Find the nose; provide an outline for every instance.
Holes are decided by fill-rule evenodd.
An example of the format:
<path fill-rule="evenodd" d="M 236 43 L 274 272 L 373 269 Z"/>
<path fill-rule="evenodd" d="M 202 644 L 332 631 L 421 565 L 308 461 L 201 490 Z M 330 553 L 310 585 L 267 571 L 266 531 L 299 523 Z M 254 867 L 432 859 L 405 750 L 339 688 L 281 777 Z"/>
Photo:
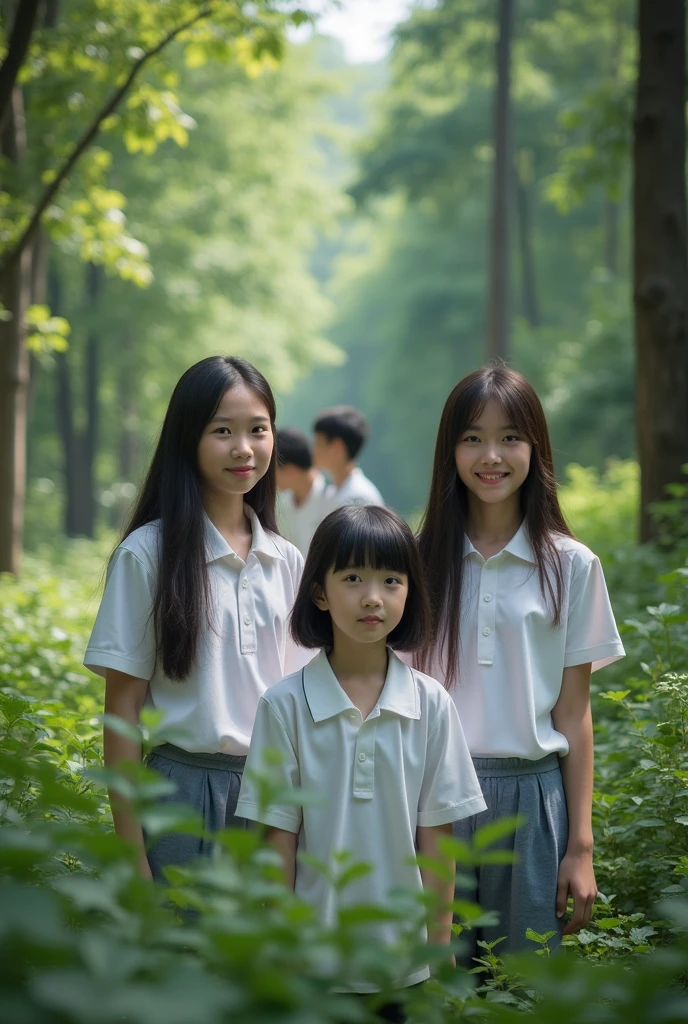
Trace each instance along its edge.
<path fill-rule="evenodd" d="M 368 608 L 378 608 L 382 606 L 382 600 L 376 588 L 369 590 L 362 600 L 363 607 Z"/>
<path fill-rule="evenodd" d="M 497 445 L 493 443 L 488 443 L 481 457 L 481 463 L 493 464 L 501 461 L 501 454 Z"/>
<path fill-rule="evenodd" d="M 234 435 L 234 442 L 231 453 L 232 458 L 243 459 L 250 457 L 252 453 L 252 450 L 247 437 L 240 435 Z"/>

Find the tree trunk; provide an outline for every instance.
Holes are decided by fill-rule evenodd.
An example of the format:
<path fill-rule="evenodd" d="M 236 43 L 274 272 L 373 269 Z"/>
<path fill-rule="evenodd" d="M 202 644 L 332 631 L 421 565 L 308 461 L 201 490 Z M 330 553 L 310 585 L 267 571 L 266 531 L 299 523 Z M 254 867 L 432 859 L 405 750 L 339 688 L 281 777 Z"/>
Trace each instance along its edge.
<path fill-rule="evenodd" d="M 84 369 L 84 390 L 85 426 L 77 431 L 74 425 L 75 420 L 71 366 L 73 362 L 66 353 L 57 353 L 57 414 L 63 449 L 65 484 L 64 530 L 68 537 L 86 536 L 92 539 L 95 535 L 96 513 L 95 465 L 99 436 L 98 390 L 99 386 L 99 338 L 94 326 L 93 310 L 100 290 L 101 270 L 93 264 L 88 264 L 86 270 L 86 292 L 91 315 L 91 325 L 86 339 Z"/>
<path fill-rule="evenodd" d="M 44 303 L 46 295 L 47 279 L 47 239 L 43 230 L 39 229 L 36 234 L 32 248 L 30 300 L 31 305 Z M 34 352 L 29 352 L 29 380 L 27 404 L 27 418 L 30 422 L 33 410 L 41 365 L 39 360 Z"/>
<path fill-rule="evenodd" d="M 685 0 L 638 0 L 639 61 L 634 128 L 634 291 L 638 452 L 641 470 L 641 541 L 652 539 L 655 527 L 650 514 L 650 504 L 664 499 L 666 485 L 681 480 L 682 466 L 688 462 L 688 231 L 686 206 L 685 45 L 686 21 Z"/>
<path fill-rule="evenodd" d="M 619 203 L 606 197 L 604 212 L 604 254 L 605 266 L 612 276 L 618 276 L 619 258 Z"/>
<path fill-rule="evenodd" d="M 26 482 L 26 431 L 29 360 L 25 343 L 25 317 L 30 301 L 32 275 L 31 268 L 31 248 L 28 244 L 7 263 L 0 278 L 0 300 L 10 318 L 0 321 L 0 570 L 19 574 L 23 533 L 23 512 Z M 3 157 L 17 166 L 23 160 L 26 149 L 26 139 L 22 91 L 15 85 L 1 137 Z"/>
<path fill-rule="evenodd" d="M 508 355 L 510 327 L 509 292 L 510 280 L 509 217 L 512 164 L 511 149 L 510 66 L 514 0 L 499 0 L 498 27 L 498 39 L 496 55 L 497 79 L 495 94 L 493 187 L 489 287 L 487 319 L 488 327 L 488 356 L 504 358 Z"/>
<path fill-rule="evenodd" d="M 523 313 L 531 327 L 537 328 L 542 323 L 537 293 L 533 241 L 530 196 L 530 182 L 517 163 L 514 168 L 515 191 L 516 199 L 518 240 L 520 259 Z"/>

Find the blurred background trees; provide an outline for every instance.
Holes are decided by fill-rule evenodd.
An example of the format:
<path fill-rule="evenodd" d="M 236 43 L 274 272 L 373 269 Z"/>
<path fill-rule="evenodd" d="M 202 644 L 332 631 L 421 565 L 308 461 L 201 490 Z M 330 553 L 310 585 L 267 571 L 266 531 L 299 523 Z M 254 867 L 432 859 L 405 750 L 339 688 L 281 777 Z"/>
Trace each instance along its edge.
<path fill-rule="evenodd" d="M 271 5 L 207 4 L 177 0 L 165 9 L 177 19 L 205 15 L 147 65 L 48 208 L 33 241 L 22 302 L 32 308 L 28 321 L 4 321 L 1 330 L 25 332 L 28 425 L 27 547 L 68 534 L 90 536 L 118 524 L 137 486 L 172 385 L 185 367 L 210 352 L 235 352 L 251 358 L 268 374 L 279 396 L 280 422 L 308 429 L 315 413 L 326 404 L 349 401 L 366 411 L 374 430 L 362 462 L 389 502 L 409 514 L 424 504 L 440 410 L 451 384 L 488 357 L 491 318 L 499 312 L 500 349 L 537 387 L 547 409 L 561 478 L 571 463 L 602 473 L 609 459 L 633 459 L 637 448 L 633 294 L 648 312 L 636 344 L 655 357 L 637 377 L 649 438 L 642 442 L 644 537 L 652 527 L 646 512 L 688 460 L 685 244 L 684 111 L 685 3 L 575 0 L 446 0 L 417 4 L 397 27 L 389 57 L 379 63 L 350 65 L 335 40 L 295 36 Z M 172 27 L 150 19 L 154 4 L 38 3 L 36 27 L 16 84 L 26 109 L 26 152 L 18 165 L 6 148 L 2 164 L 4 269 L 53 175 L 126 71 Z M 638 166 L 653 197 L 652 204 L 638 196 Z M 632 251 L 644 259 L 633 282 Z M 664 45 L 673 38 L 671 74 Z M 17 5 L 5 4 L 6 29 Z M 634 225 L 646 241 L 633 243 Z"/>

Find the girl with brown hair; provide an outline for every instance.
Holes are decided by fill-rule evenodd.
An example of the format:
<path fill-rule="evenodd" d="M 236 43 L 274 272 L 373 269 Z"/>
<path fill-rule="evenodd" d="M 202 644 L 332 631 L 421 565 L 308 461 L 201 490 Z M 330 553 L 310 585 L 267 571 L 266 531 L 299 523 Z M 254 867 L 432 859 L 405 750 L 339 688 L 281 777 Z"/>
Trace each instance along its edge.
<path fill-rule="evenodd" d="M 417 667 L 444 681 L 456 704 L 489 810 L 456 824 L 455 836 L 469 839 L 478 826 L 514 814 L 523 814 L 526 823 L 502 843 L 515 854 L 514 863 L 485 865 L 477 871 L 477 900 L 486 911 L 499 911 L 500 923 L 473 933 L 474 940 L 507 937 L 498 952 L 527 948 L 526 929 L 553 934 L 551 945 L 588 923 L 597 891 L 592 860 L 593 733 L 590 705 L 590 673 L 624 656 L 598 558 L 571 534 L 559 505 L 546 420 L 536 392 L 520 374 L 502 365 L 487 365 L 458 382 L 446 401 L 439 428 L 429 500 L 418 542 L 430 593 L 434 638 L 416 657 Z M 570 922 L 563 922 L 569 895 L 575 904 Z"/>

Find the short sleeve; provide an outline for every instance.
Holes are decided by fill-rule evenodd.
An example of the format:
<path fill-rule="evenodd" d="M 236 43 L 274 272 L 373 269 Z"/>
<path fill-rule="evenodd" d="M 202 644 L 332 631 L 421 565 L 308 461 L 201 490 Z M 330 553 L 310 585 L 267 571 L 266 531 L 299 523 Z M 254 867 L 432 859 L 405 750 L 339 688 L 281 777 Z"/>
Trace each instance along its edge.
<path fill-rule="evenodd" d="M 111 668 L 142 679 L 150 679 L 154 670 L 156 657 L 153 612 L 155 596 L 155 583 L 150 571 L 133 552 L 120 546 L 114 554 L 108 570 L 106 585 L 84 659 L 84 666 L 104 677 L 106 669 Z"/>
<path fill-rule="evenodd" d="M 593 672 L 623 657 L 625 652 L 618 633 L 601 565 L 598 558 L 594 557 L 580 573 L 572 579 L 570 590 L 564 668 L 591 662 Z"/>
<path fill-rule="evenodd" d="M 430 827 L 454 822 L 485 810 L 486 806 L 455 706 L 450 699 L 444 703 L 439 722 L 429 737 L 427 746 L 425 767 L 418 808 L 418 826 Z"/>
<path fill-rule="evenodd" d="M 266 807 L 261 804 L 259 776 L 268 775 L 280 789 L 297 790 L 300 785 L 300 774 L 298 762 L 294 748 L 285 726 L 264 697 L 259 702 L 235 815 L 296 834 L 300 831 L 302 819 L 302 808 L 294 804 L 271 804 Z M 268 749 L 279 754 L 279 764 L 266 764 L 265 753 Z"/>

